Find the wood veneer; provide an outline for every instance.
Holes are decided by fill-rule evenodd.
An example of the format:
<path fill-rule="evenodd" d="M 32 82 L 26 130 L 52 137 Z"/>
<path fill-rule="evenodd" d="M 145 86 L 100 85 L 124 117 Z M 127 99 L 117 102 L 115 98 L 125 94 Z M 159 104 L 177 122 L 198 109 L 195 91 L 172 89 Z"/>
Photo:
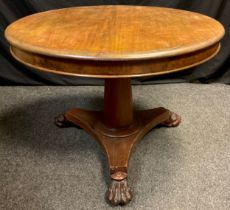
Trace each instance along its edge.
<path fill-rule="evenodd" d="M 107 157 L 111 179 L 111 183 L 107 195 L 109 201 L 115 205 L 128 203 L 132 198 L 132 192 L 127 182 L 128 172 L 128 161 L 133 150 L 138 141 L 155 126 L 177 127 L 181 121 L 180 116 L 162 107 L 148 110 L 134 110 L 132 99 L 131 77 L 152 76 L 175 72 L 203 63 L 214 57 L 220 49 L 220 41 L 224 35 L 224 27 L 214 19 L 200 14 L 187 11 L 166 8 L 135 6 L 91 6 L 60 9 L 35 14 L 21 19 L 11 24 L 5 31 L 5 35 L 10 44 L 12 56 L 20 62 L 35 69 L 53 73 L 74 76 L 105 78 L 104 108 L 100 111 L 96 111 L 73 108 L 56 118 L 55 123 L 60 127 L 67 127 L 72 126 L 81 127 L 94 137 L 101 146 Z"/>
<path fill-rule="evenodd" d="M 211 18 L 197 13 L 186 11 L 167 8 L 139 6 L 93 6 L 89 7 L 82 7 L 59 9 L 35 14 L 21 19 L 10 25 L 6 31 L 6 37 L 12 45 L 24 50 L 35 53 L 52 56 L 95 60 L 134 60 L 146 58 L 160 58 L 184 54 L 205 48 L 218 42 L 224 36 L 224 30 L 222 25 L 215 20 Z"/>

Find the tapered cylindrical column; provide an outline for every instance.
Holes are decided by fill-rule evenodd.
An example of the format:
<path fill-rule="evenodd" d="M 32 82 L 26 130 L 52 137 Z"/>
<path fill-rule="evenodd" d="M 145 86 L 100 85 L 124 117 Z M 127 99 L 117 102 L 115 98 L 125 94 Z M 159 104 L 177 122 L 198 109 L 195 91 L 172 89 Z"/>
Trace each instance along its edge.
<path fill-rule="evenodd" d="M 133 121 L 133 111 L 132 94 L 131 79 L 127 78 L 120 78 L 118 79 L 105 79 L 104 103 L 104 121 L 106 126 L 114 128 L 120 128 L 129 126 Z"/>

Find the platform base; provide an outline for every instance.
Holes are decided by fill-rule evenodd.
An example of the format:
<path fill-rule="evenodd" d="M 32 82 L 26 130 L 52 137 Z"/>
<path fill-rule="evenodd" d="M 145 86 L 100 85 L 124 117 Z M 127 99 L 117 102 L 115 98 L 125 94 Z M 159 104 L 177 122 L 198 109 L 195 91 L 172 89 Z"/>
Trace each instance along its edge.
<path fill-rule="evenodd" d="M 107 193 L 108 200 L 114 205 L 123 205 L 128 203 L 132 198 L 132 193 L 127 183 L 128 171 L 128 164 L 130 156 L 137 142 L 143 138 L 143 136 L 156 126 L 161 126 L 176 127 L 181 121 L 180 116 L 164 108 L 158 108 L 140 111 L 134 111 L 134 115 L 133 121 L 129 126 L 118 128 L 114 128 L 107 126 L 104 122 L 104 116 L 103 112 L 78 109 L 74 108 L 66 112 L 62 117 L 56 118 L 56 124 L 60 127 L 67 127 L 71 125 L 74 125 L 82 128 L 94 137 L 101 146 L 107 157 L 108 161 L 111 179 L 111 185 Z"/>

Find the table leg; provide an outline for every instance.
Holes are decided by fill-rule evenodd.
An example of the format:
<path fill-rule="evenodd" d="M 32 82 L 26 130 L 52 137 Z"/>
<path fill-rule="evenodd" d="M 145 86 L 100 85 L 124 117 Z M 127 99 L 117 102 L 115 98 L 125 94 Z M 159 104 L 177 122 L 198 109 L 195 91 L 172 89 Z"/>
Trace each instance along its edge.
<path fill-rule="evenodd" d="M 172 127 L 179 125 L 181 118 L 176 114 L 164 108 L 158 108 L 147 110 L 137 111 L 133 111 L 132 94 L 130 79 L 107 79 L 105 82 L 104 111 L 96 111 L 84 110 L 75 108 L 70 110 L 65 113 L 62 119 L 64 125 L 71 125 L 69 124 L 80 126 L 95 138 L 101 146 L 107 157 L 110 171 L 111 183 L 107 195 L 109 201 L 114 205 L 123 205 L 128 203 L 132 198 L 132 194 L 127 182 L 128 172 L 128 164 L 130 156 L 137 142 L 154 127 L 158 125 Z M 56 121 L 56 122 L 60 127 L 60 122 Z"/>

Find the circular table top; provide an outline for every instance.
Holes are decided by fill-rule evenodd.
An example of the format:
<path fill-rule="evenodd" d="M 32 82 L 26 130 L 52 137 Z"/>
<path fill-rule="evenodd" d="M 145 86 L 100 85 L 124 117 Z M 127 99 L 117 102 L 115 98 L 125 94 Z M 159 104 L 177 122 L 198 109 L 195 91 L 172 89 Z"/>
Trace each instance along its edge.
<path fill-rule="evenodd" d="M 198 64 L 206 60 L 216 54 L 219 49 L 219 42 L 224 34 L 224 29 L 222 25 L 214 19 L 200 14 L 187 11 L 166 8 L 138 6 L 91 6 L 89 7 L 78 7 L 55 10 L 34 14 L 21 19 L 11 24 L 5 31 L 5 35 L 12 48 L 12 52 L 17 59 L 28 64 L 24 57 L 28 56 L 32 53 L 37 56 L 55 59 L 60 58 L 70 60 L 78 60 L 82 62 L 91 61 L 129 62 L 134 61 L 153 60 L 180 56 L 197 52 L 213 47 L 212 52 L 201 60 L 193 62 Z M 81 75 L 85 72 L 65 72 L 62 74 Z M 186 68 L 194 64 L 190 64 L 176 69 Z M 92 73 L 86 73 L 86 76 L 96 76 Z M 140 73 L 133 73 L 134 76 L 145 75 Z M 95 74 L 103 76 L 104 73 L 96 72 Z M 49 66 L 43 67 L 50 70 Z M 23 53 L 28 55 L 21 57 Z M 108 75 L 114 75 L 111 71 Z M 36 68 L 34 63 L 30 64 Z M 126 73 L 121 73 L 124 77 Z M 150 71 L 147 75 L 151 75 Z"/>

